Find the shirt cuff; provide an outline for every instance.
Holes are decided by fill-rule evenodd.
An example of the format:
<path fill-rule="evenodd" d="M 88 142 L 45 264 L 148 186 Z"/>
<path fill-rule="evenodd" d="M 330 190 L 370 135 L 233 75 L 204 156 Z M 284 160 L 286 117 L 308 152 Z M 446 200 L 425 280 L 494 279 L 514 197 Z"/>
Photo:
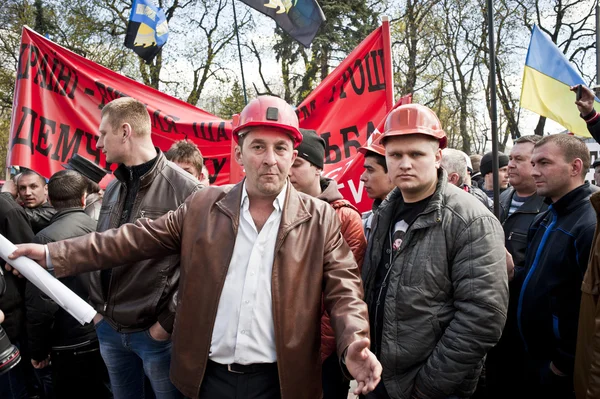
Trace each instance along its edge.
<path fill-rule="evenodd" d="M 53 273 L 54 271 L 54 266 L 53 266 L 49 252 L 48 246 L 44 244 L 46 263 L 46 268 L 49 272 Z"/>
<path fill-rule="evenodd" d="M 597 121 L 600 116 L 600 115 L 594 108 L 589 114 L 585 115 L 581 115 L 581 116 L 585 121 L 588 124 L 593 124 Z"/>

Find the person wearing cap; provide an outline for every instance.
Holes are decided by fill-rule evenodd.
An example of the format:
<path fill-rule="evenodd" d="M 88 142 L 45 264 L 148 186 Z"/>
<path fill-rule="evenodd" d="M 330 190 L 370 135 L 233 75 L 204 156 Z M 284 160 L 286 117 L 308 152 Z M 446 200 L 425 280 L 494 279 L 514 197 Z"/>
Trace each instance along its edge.
<path fill-rule="evenodd" d="M 387 166 L 385 156 L 385 151 L 379 140 L 381 133 L 376 130 L 372 134 L 366 144 L 358 149 L 359 153 L 363 154 L 364 158 L 363 165 L 364 171 L 359 178 L 363 183 L 368 197 L 373 200 L 372 210 L 363 213 L 362 217 L 365 236 L 368 242 L 372 229 L 372 222 L 374 214 L 379 206 L 385 198 L 395 187 L 387 175 Z"/>
<path fill-rule="evenodd" d="M 234 158 L 245 169 L 246 179 L 233 186 L 212 186 L 196 192 L 176 210 L 153 221 L 143 218 L 114 230 L 46 245 L 50 262 L 46 262 L 46 247 L 33 245 L 22 246 L 10 256 L 28 256 L 53 269 L 57 277 L 95 270 L 115 264 L 129 264 L 158 256 L 181 255 L 181 274 L 172 342 L 171 380 L 186 397 L 207 399 L 218 398 L 300 399 L 321 397 L 322 389 L 320 370 L 320 333 L 321 303 L 323 298 L 335 333 L 337 354 L 345 371 L 358 382 L 355 392 L 365 394 L 374 389 L 380 379 L 381 365 L 369 348 L 369 323 L 359 270 L 351 250 L 341 235 L 339 220 L 333 208 L 324 201 L 298 192 L 289 182 L 288 175 L 297 153 L 295 148 L 302 140 L 295 111 L 284 100 L 269 96 L 259 96 L 244 107 L 232 132 L 236 144 Z M 134 265 L 122 267 L 127 270 L 136 269 Z"/>
<path fill-rule="evenodd" d="M 100 182 L 108 172 L 93 162 L 83 157 L 78 154 L 74 154 L 67 163 L 62 165 L 66 169 L 74 170 L 82 175 L 87 179 L 86 198 L 86 202 L 84 212 L 93 219 L 98 221 L 102 204 L 103 193 L 99 185 Z"/>
<path fill-rule="evenodd" d="M 527 237 L 531 225 L 539 214 L 545 212 L 548 207 L 543 197 L 536 194 L 536 184 L 532 175 L 533 168 L 531 163 L 531 159 L 534 146 L 543 137 L 536 135 L 528 135 L 516 139 L 509 155 L 508 170 L 508 176 L 510 185 L 500 196 L 500 214 L 499 219 L 503 226 L 505 247 L 509 254 L 513 266 L 509 273 L 509 306 L 506 323 L 500 341 L 488 354 L 486 362 L 486 377 L 487 393 L 489 398 L 514 398 L 523 397 L 524 391 L 520 388 L 526 384 L 527 377 L 525 371 L 525 350 L 518 331 L 517 322 L 517 308 L 520 286 L 514 279 L 515 270 L 521 270 L 525 265 L 525 259 L 527 248 Z M 508 378 L 514 384 L 506 384 Z"/>
<path fill-rule="evenodd" d="M 594 179 L 594 183 L 596 186 L 600 186 L 600 158 L 598 158 L 592 163 L 591 167 L 594 171 L 594 175 L 593 173 Z"/>
<path fill-rule="evenodd" d="M 401 105 L 387 116 L 381 142 L 385 149 L 389 177 L 396 186 L 380 206 L 375 216 L 373 231 L 363 265 L 363 279 L 371 324 L 372 350 L 381 361 L 383 368 L 382 380 L 373 393 L 366 396 L 370 399 L 399 398 L 414 398 L 418 399 L 470 397 L 475 390 L 487 352 L 499 339 L 505 322 L 508 297 L 508 280 L 502 228 L 495 216 L 473 196 L 448 182 L 447 174 L 440 165 L 447 138 L 433 110 L 418 104 Z"/>
<path fill-rule="evenodd" d="M 297 148 L 298 154 L 290 170 L 290 182 L 298 191 L 312 196 L 327 202 L 335 209 L 341 224 L 341 233 L 346 242 L 350 247 L 360 269 L 367 243 L 363 231 L 361 215 L 357 208 L 342 196 L 335 181 L 321 176 L 323 168 L 325 155 L 325 142 L 314 130 L 300 129 L 302 136 L 302 141 Z M 336 351 L 335 338 L 327 312 L 323 308 L 323 315 L 321 319 L 321 355 L 322 367 L 323 399 L 348 399 L 349 381 L 343 374 Z"/>
<path fill-rule="evenodd" d="M 32 364 L 37 370 L 47 368 L 52 360 L 51 370 L 54 393 L 57 398 L 113 398 L 109 386 L 109 376 L 101 355 L 98 341 L 93 324 L 82 325 L 32 283 L 27 280 L 25 289 L 26 321 L 28 348 Z M 79 236 L 95 231 L 98 223 L 83 211 L 89 179 L 72 170 L 63 170 L 53 174 L 48 183 L 48 197 L 57 211 L 48 226 L 36 234 L 33 242 L 46 243 Z M 88 299 L 89 278 L 86 274 L 59 279 L 65 286 L 83 299 Z"/>
<path fill-rule="evenodd" d="M 494 195 L 493 186 L 492 160 L 493 156 L 493 152 L 488 152 L 482 157 L 480 165 L 480 172 L 483 178 L 483 190 L 493 202 Z M 508 156 L 502 153 L 498 153 L 498 171 L 500 192 L 502 193 L 508 186 L 508 164 L 509 160 Z"/>

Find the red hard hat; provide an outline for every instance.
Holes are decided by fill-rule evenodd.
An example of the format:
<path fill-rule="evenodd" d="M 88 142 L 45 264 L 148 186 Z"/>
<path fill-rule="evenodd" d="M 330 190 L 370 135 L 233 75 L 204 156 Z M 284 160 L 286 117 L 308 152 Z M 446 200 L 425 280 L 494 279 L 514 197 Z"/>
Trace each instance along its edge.
<path fill-rule="evenodd" d="M 447 144 L 447 138 L 445 132 L 442 130 L 440 121 L 434 112 L 427 107 L 419 104 L 406 104 L 399 107 L 389 113 L 385 123 L 384 133 L 381 139 L 381 143 L 385 145 L 385 139 L 389 137 L 414 134 L 422 134 L 434 137 L 439 141 L 439 145 L 441 149 L 445 148 Z"/>
<path fill-rule="evenodd" d="M 235 121 L 232 133 L 233 138 L 237 144 L 240 133 L 245 133 L 245 129 L 255 126 L 267 126 L 276 127 L 284 130 L 290 135 L 294 142 L 294 147 L 298 146 L 302 140 L 302 135 L 299 129 L 299 124 L 297 116 L 293 108 L 282 99 L 272 96 L 259 96 L 246 105 L 240 114 L 236 125 Z"/>
<path fill-rule="evenodd" d="M 367 143 L 357 150 L 365 156 L 368 152 L 372 152 L 385 157 L 385 150 L 381 143 L 381 138 L 383 134 L 376 129 L 375 130 L 368 139 Z"/>

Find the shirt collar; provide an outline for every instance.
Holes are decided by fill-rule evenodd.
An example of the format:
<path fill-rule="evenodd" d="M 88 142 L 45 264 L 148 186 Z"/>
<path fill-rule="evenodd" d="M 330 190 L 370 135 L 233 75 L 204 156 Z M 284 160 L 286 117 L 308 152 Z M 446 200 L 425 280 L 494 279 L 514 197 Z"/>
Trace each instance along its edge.
<path fill-rule="evenodd" d="M 288 186 L 288 182 L 286 178 L 286 182 L 281 191 L 278 195 L 273 202 L 273 206 L 277 211 L 282 212 L 284 204 Z M 243 186 L 242 196 L 240 206 L 241 210 L 245 210 L 249 208 L 249 199 L 246 187 L 246 181 L 244 181 Z"/>

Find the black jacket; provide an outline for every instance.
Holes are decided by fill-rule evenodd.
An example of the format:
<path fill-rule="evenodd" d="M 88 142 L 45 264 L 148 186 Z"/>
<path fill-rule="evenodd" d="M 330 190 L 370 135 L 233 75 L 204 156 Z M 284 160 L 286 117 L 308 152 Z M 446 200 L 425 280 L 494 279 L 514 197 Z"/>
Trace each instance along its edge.
<path fill-rule="evenodd" d="M 512 215 L 508 216 L 513 196 L 515 192 L 514 188 L 510 187 L 500 194 L 500 221 L 503 225 L 505 236 L 505 246 L 509 253 L 513 256 L 513 260 L 516 267 L 523 267 L 524 265 L 527 246 L 527 237 L 529 229 L 534 220 L 538 214 L 547 211 L 548 205 L 544 202 L 544 198 L 535 194 L 527 199 Z"/>
<path fill-rule="evenodd" d="M 5 314 L 5 320 L 2 325 L 10 339 L 14 341 L 20 336 L 23 330 L 24 320 L 24 297 L 25 279 L 19 279 L 10 273 L 5 273 L 4 277 L 6 281 L 6 290 L 4 294 L 0 296 L 0 308 Z M 8 192 L 7 195 L 0 195 L 0 233 L 14 244 L 27 243 L 31 242 L 34 236 L 33 232 L 24 210 L 13 198 Z M 0 266 L 4 271 L 4 266 L 5 262 L 0 259 Z"/>
<path fill-rule="evenodd" d="M 35 208 L 24 208 L 27 215 L 31 224 L 34 234 L 36 234 L 50 224 L 52 218 L 57 211 L 51 206 L 49 202 L 45 202 L 45 203 Z"/>
<path fill-rule="evenodd" d="M 586 183 L 567 194 L 554 203 L 550 204 L 547 211 L 536 218 L 529 231 L 527 252 L 524 273 L 514 278 L 519 279 L 524 278 L 520 291 L 517 313 L 518 329 L 528 352 L 533 358 L 543 361 L 552 361 L 557 368 L 568 375 L 572 375 L 574 362 L 582 281 L 587 265 L 596 225 L 595 212 L 589 200 L 591 195 L 599 189 Z"/>
<path fill-rule="evenodd" d="M 83 326 L 68 313 L 32 284 L 27 281 L 25 295 L 27 314 L 27 319 L 26 323 L 31 357 L 38 361 L 46 359 L 52 347 L 70 346 L 79 344 L 97 339 L 93 325 L 89 323 Z M 68 208 L 57 212 L 52 218 L 49 225 L 35 236 L 34 242 L 44 244 L 87 234 L 96 230 L 96 221 L 86 215 L 82 208 Z M 88 300 L 89 275 L 85 274 L 62 278 L 58 279 L 83 299 Z"/>

